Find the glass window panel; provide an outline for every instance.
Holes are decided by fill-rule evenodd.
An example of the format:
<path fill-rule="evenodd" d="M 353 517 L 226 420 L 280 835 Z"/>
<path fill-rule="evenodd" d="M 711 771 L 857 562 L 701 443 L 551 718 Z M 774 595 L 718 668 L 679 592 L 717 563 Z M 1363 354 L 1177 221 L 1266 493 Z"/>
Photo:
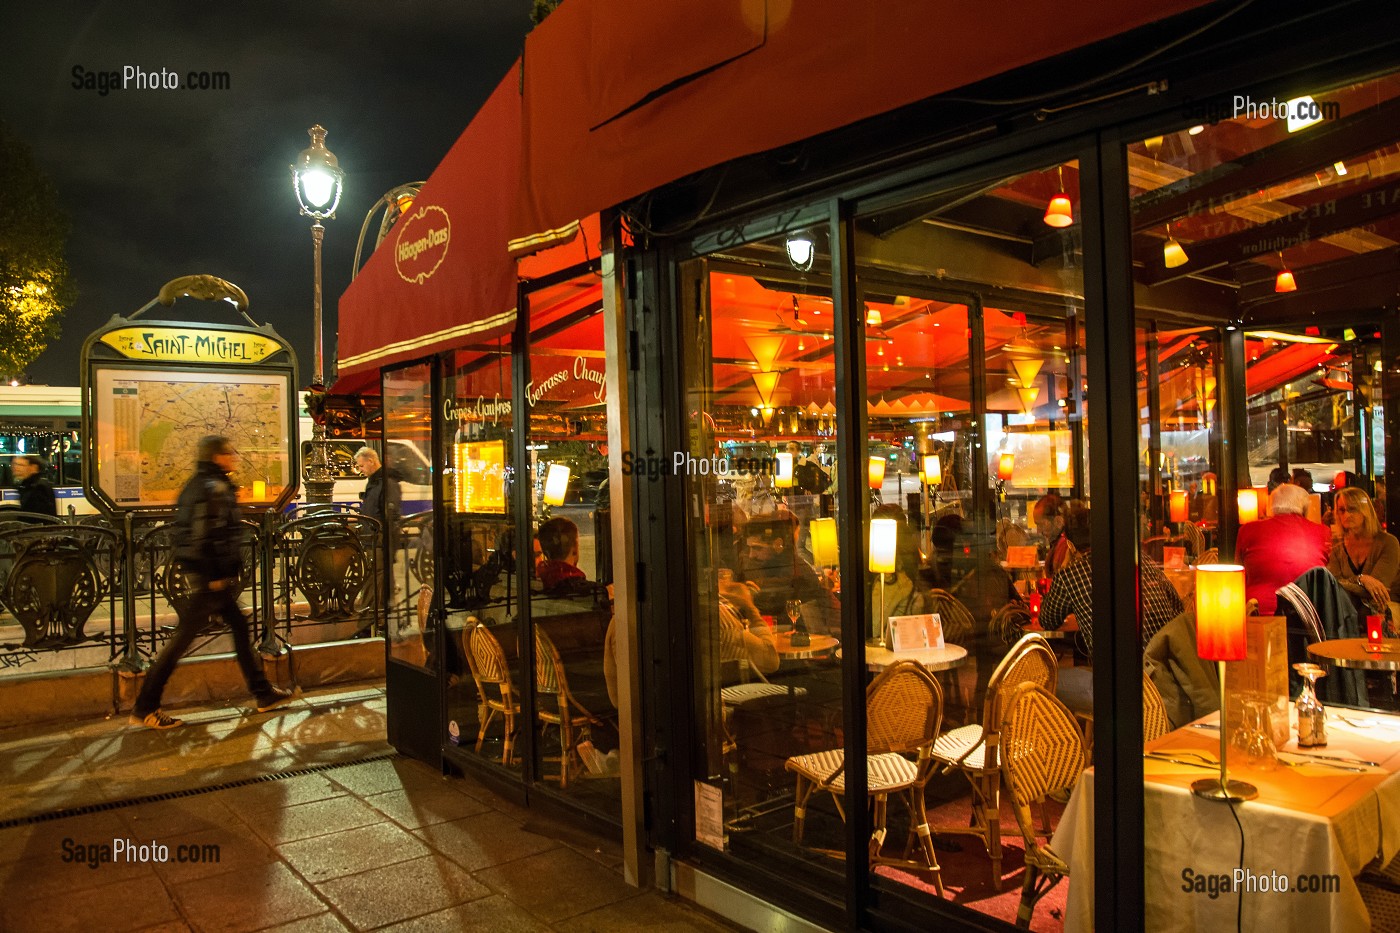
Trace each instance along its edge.
<path fill-rule="evenodd" d="M 487 346 L 454 351 L 445 363 L 443 379 L 444 429 L 443 500 L 439 503 L 445 540 L 434 548 L 431 525 L 425 525 L 416 557 L 429 585 L 440 585 L 447 632 L 449 742 L 518 769 L 518 752 L 506 753 L 506 739 L 518 736 L 522 668 L 515 648 L 521 589 L 515 540 L 512 363 L 508 338 Z M 434 556 L 440 580 L 432 580 Z"/>
<path fill-rule="evenodd" d="M 606 404 L 601 278 L 589 272 L 530 294 L 530 368 L 527 394 L 529 434 L 524 478 L 529 484 L 533 538 L 529 593 L 535 656 L 537 774 L 579 802 L 616 817 L 621 812 L 615 671 L 610 652 L 612 554 L 608 483 Z"/>
<path fill-rule="evenodd" d="M 873 815 L 884 843 L 873 866 L 874 884 L 930 904 L 941 895 L 993 916 L 1015 916 L 1025 843 L 1015 819 L 1002 820 L 993 801 L 1012 799 L 995 752 L 1000 723 L 996 701 L 1028 678 L 1049 686 L 1059 673 L 1089 674 L 1072 629 L 1040 633 L 1027 662 L 993 673 L 1027 630 L 1040 630 L 1037 613 L 1049 587 L 1048 557 L 1064 558 L 1064 518 L 1072 500 L 1081 511 L 1087 506 L 1083 345 L 1079 311 L 1083 276 L 1077 238 L 1079 165 L 1074 161 L 938 194 L 855 220 L 857 277 L 864 311 L 868 430 L 865 453 L 884 475 L 872 485 L 866 534 L 870 588 L 867 717 L 870 780 L 899 771 L 913 787 L 876 804 Z M 1058 928 L 1067 882 L 1050 895 L 1033 916 L 1032 929 Z M 1053 799 L 1045 805 L 1052 822 L 1064 805 Z"/>
<path fill-rule="evenodd" d="M 432 366 L 426 362 L 383 373 L 384 447 L 381 464 L 386 523 L 383 533 L 389 544 L 390 564 L 379 572 L 388 574 L 387 587 L 393 595 L 390 603 L 399 610 L 391 614 L 389 654 L 391 658 L 435 670 L 438 662 L 434 654 L 436 620 L 428 613 L 419 611 L 420 587 L 429 585 L 422 575 L 429 563 L 421 557 L 424 541 L 430 541 L 432 509 Z"/>
<path fill-rule="evenodd" d="M 849 467 L 836 461 L 837 418 L 830 262 L 824 232 L 796 231 L 681 265 L 686 387 L 690 430 L 681 473 L 688 501 L 696 731 L 696 840 L 772 870 L 782 870 L 798 882 L 830 890 L 843 874 L 842 863 L 821 852 L 844 848 L 843 830 L 829 789 L 815 789 L 839 767 L 842 746 L 842 690 L 835 653 L 840 643 L 840 587 L 835 495 L 839 476 L 865 483 L 865 465 Z"/>

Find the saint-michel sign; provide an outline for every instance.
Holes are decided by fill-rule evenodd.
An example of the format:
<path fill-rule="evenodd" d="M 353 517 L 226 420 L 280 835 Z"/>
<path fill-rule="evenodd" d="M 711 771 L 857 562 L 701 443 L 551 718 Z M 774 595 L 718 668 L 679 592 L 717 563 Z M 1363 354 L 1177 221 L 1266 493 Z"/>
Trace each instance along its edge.
<path fill-rule="evenodd" d="M 128 359 L 146 361 L 224 364 L 250 364 L 262 362 L 285 348 L 283 344 L 262 334 L 210 329 L 180 325 L 170 326 L 152 324 L 118 328 L 102 334 L 99 340 Z"/>

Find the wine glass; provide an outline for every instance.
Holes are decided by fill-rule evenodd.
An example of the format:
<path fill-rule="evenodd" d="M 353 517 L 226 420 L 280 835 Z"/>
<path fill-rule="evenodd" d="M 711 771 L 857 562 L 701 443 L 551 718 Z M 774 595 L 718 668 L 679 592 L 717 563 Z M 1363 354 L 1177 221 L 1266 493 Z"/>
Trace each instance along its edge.
<path fill-rule="evenodd" d="M 802 620 L 802 601 L 798 599 L 788 599 L 785 604 L 785 611 L 794 626 L 791 639 L 792 646 L 799 647 L 810 645 L 810 637 Z"/>

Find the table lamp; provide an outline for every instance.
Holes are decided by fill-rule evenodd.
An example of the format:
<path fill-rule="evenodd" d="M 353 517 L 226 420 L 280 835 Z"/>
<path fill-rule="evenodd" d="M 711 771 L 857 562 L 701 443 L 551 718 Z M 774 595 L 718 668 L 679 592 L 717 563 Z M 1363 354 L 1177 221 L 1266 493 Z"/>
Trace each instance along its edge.
<path fill-rule="evenodd" d="M 886 467 L 885 461 L 882 457 L 876 456 L 871 456 L 868 460 L 868 484 L 871 489 L 878 490 L 882 488 Z"/>
<path fill-rule="evenodd" d="M 1012 478 L 1014 470 L 1015 456 L 1013 452 L 1004 452 L 999 455 L 997 470 L 997 478 L 1003 482 L 1009 482 Z"/>
<path fill-rule="evenodd" d="M 1173 490 L 1170 495 L 1170 520 L 1174 523 L 1185 523 L 1189 518 L 1187 494 L 1186 490 Z"/>
<path fill-rule="evenodd" d="M 570 470 L 568 466 L 560 464 L 551 464 L 547 472 L 544 490 L 544 501 L 546 505 L 557 506 L 564 504 L 568 484 L 570 477 Z"/>
<path fill-rule="evenodd" d="M 869 570 L 880 575 L 881 595 L 881 610 L 876 629 L 878 636 L 871 639 L 868 644 L 885 647 L 885 574 L 895 572 L 897 522 L 893 519 L 872 519 L 870 527 Z"/>
<path fill-rule="evenodd" d="M 810 521 L 810 544 L 814 563 L 818 566 L 824 568 L 837 565 L 839 561 L 836 518 L 818 518 Z"/>
<path fill-rule="evenodd" d="M 1253 488 L 1244 488 L 1237 491 L 1237 500 L 1239 520 L 1240 525 L 1255 521 L 1259 518 L 1259 502 L 1257 491 Z"/>
<path fill-rule="evenodd" d="M 774 483 L 776 488 L 791 489 L 794 485 L 794 454 L 783 452 L 775 454 L 776 464 L 776 471 Z"/>
<path fill-rule="evenodd" d="M 1246 619 L 1244 569 L 1241 565 L 1208 564 L 1197 566 L 1195 578 L 1198 656 L 1204 660 L 1217 661 L 1221 685 L 1219 777 L 1193 781 L 1192 790 L 1195 795 L 1210 800 L 1237 802 L 1256 798 L 1259 792 L 1252 784 L 1229 780 L 1226 757 L 1228 726 L 1226 705 L 1225 662 L 1246 659 Z"/>
<path fill-rule="evenodd" d="M 252 495 L 253 500 L 259 502 L 264 501 L 267 497 L 267 483 L 263 480 L 255 480 L 252 485 L 253 486 Z"/>
<path fill-rule="evenodd" d="M 922 479 L 925 484 L 931 486 L 938 486 L 942 483 L 940 458 L 938 454 L 923 455 L 922 462 Z"/>

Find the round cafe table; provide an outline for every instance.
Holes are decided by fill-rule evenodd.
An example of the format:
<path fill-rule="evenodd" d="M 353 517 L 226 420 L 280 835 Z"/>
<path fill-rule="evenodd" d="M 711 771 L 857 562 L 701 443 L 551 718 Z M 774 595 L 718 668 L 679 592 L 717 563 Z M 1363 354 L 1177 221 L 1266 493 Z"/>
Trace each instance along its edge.
<path fill-rule="evenodd" d="M 886 648 L 867 645 L 865 651 L 866 667 L 872 671 L 880 671 L 900 660 L 914 660 L 932 672 L 945 671 L 959 666 L 966 660 L 968 653 L 965 647 L 947 643 L 941 648 L 917 649 L 895 653 Z M 836 657 L 842 657 L 839 650 Z"/>
<path fill-rule="evenodd" d="M 1351 638 L 1327 640 L 1308 645 L 1308 653 L 1315 658 L 1339 668 L 1379 671 L 1400 671 L 1400 639 L 1383 639 L 1379 649 L 1370 648 L 1366 638 Z"/>
<path fill-rule="evenodd" d="M 780 632 L 775 635 L 776 650 L 782 660 L 805 660 L 817 658 L 823 656 L 839 646 L 839 640 L 834 637 L 827 635 L 813 634 L 809 636 L 811 644 L 804 646 L 793 646 L 791 632 Z"/>

